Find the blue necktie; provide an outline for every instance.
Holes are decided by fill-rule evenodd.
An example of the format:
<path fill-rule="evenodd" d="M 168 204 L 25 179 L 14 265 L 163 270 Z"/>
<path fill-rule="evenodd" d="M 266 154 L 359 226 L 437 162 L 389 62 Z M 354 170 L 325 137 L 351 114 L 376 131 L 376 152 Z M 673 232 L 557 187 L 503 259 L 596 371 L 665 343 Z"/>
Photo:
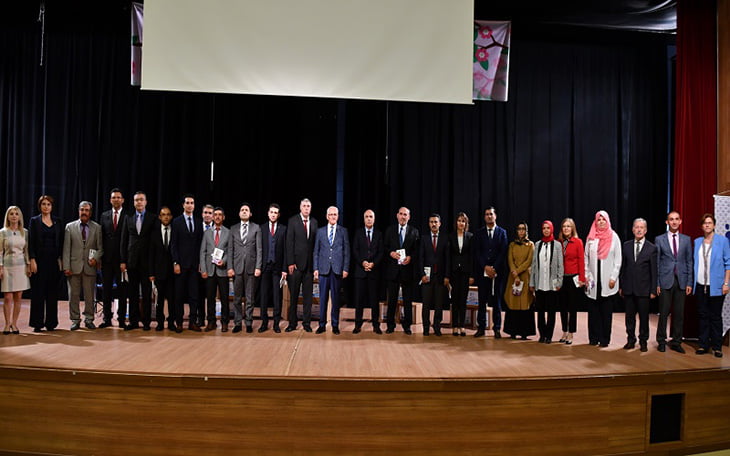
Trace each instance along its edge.
<path fill-rule="evenodd" d="M 404 227 L 400 227 L 400 245 L 401 249 L 403 247 L 404 239 Z"/>
<path fill-rule="evenodd" d="M 329 243 L 331 247 L 333 245 L 334 233 L 334 228 L 331 224 L 330 226 L 329 235 Z"/>

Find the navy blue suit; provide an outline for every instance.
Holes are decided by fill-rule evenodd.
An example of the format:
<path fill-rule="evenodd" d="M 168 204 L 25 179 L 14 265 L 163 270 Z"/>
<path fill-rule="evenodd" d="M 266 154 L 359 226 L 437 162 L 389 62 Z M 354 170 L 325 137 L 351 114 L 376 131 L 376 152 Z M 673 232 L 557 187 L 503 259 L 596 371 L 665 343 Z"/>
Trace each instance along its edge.
<path fill-rule="evenodd" d="M 418 259 L 418 274 L 422 277 L 426 275 L 424 270 L 425 266 L 430 268 L 429 281 L 422 284 L 422 295 L 423 299 L 422 312 L 423 328 L 424 334 L 428 335 L 430 324 L 430 310 L 434 310 L 433 328 L 436 333 L 440 333 L 440 328 L 443 312 L 443 305 L 446 295 L 446 288 L 443 282 L 449 270 L 448 241 L 447 235 L 439 232 L 436 248 L 433 247 L 433 233 L 430 231 L 421 238 L 421 244 Z"/>
<path fill-rule="evenodd" d="M 619 280 L 626 307 L 625 316 L 625 321 L 628 343 L 633 345 L 636 341 L 635 329 L 636 323 L 636 313 L 639 313 L 639 341 L 645 347 L 649 336 L 649 313 L 650 295 L 656 293 L 657 273 L 657 267 L 656 263 L 657 253 L 656 246 L 644 238 L 643 246 L 635 259 L 636 240 L 625 241 L 622 248 L 622 262 Z"/>
<path fill-rule="evenodd" d="M 136 228 L 137 212 L 133 210 L 126 217 L 125 225 L 119 225 L 126 231 L 121 235 L 120 252 L 120 262 L 126 264 L 129 281 L 128 285 L 129 295 L 129 328 L 138 328 L 140 320 L 147 329 L 151 320 L 151 283 L 149 279 L 149 256 L 152 233 L 157 219 L 154 214 L 146 210 L 142 218 L 140 232 L 138 233 Z M 138 291 L 141 286 L 141 316 L 140 311 Z M 123 316 L 118 315 L 121 323 Z"/>
<path fill-rule="evenodd" d="M 384 252 L 383 237 L 380 231 L 373 227 L 369 241 L 364 227 L 357 230 L 354 236 L 353 246 L 354 273 L 356 294 L 356 305 L 355 328 L 361 328 L 363 321 L 363 310 L 366 305 L 371 308 L 371 320 L 374 329 L 380 327 L 380 309 L 378 297 L 378 287 Z M 374 264 L 370 271 L 365 270 L 362 263 L 366 261 Z"/>
<path fill-rule="evenodd" d="M 273 237 L 271 234 L 271 221 L 260 225 L 262 236 L 262 256 L 263 266 L 261 278 L 261 317 L 262 323 L 261 328 L 268 328 L 268 308 L 273 305 L 273 314 L 274 326 L 278 327 L 281 317 L 281 309 L 282 299 L 280 283 L 282 272 L 286 271 L 287 267 L 284 263 L 285 255 L 285 251 L 286 233 L 287 227 L 277 222 Z"/>
<path fill-rule="evenodd" d="M 332 296 L 331 322 L 333 328 L 339 328 L 339 322 L 340 290 L 343 272 L 349 272 L 350 256 L 350 249 L 349 240 L 346 228 L 336 224 L 333 240 L 331 245 L 329 239 L 330 225 L 328 224 L 317 231 L 313 255 L 313 265 L 314 271 L 318 271 L 319 278 L 320 304 L 319 328 L 325 328 L 327 321 L 327 308 L 330 291 Z"/>
<path fill-rule="evenodd" d="M 673 247 L 674 241 L 670 242 L 670 237 L 674 234 L 669 232 L 656 237 L 654 243 L 657 249 L 657 285 L 661 290 L 659 297 L 660 318 L 657 327 L 656 341 L 661 345 L 665 345 L 667 337 L 667 323 L 670 310 L 672 315 L 671 334 L 671 345 L 680 345 L 683 337 L 684 315 L 684 307 L 686 292 L 686 287 L 693 287 L 694 280 L 692 242 L 689 236 L 677 233 L 677 254 L 675 258 Z"/>
<path fill-rule="evenodd" d="M 508 248 L 508 243 L 506 231 L 495 224 L 491 240 L 486 226 L 479 229 L 474 236 L 474 276 L 479 290 L 479 304 L 477 318 L 478 328 L 481 332 L 486 329 L 486 304 L 493 308 L 493 317 L 494 331 L 501 330 L 501 305 L 504 285 L 507 272 L 506 263 L 506 256 Z M 496 269 L 497 275 L 494 279 L 484 276 L 484 266 L 491 266 Z"/>
<path fill-rule="evenodd" d="M 174 315 L 175 323 L 179 326 L 183 324 L 184 302 L 189 302 L 189 323 L 192 327 L 205 325 L 203 303 L 199 301 L 198 287 L 199 283 L 199 270 L 200 248 L 204 230 L 202 226 L 202 220 L 192 215 L 193 232 L 190 231 L 185 214 L 181 214 L 172 221 L 172 235 L 170 247 L 173 262 L 180 267 L 180 273 L 175 276 L 175 298 Z"/>

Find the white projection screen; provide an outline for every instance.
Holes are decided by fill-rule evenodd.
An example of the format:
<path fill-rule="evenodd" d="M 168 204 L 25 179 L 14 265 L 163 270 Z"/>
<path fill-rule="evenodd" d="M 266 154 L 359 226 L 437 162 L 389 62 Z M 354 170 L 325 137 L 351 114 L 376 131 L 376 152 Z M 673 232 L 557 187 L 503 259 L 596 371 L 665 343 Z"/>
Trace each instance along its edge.
<path fill-rule="evenodd" d="M 142 66 L 142 88 L 150 90 L 186 91 L 433 102 L 472 104 L 473 0 L 146 0 L 144 4 L 144 36 Z"/>

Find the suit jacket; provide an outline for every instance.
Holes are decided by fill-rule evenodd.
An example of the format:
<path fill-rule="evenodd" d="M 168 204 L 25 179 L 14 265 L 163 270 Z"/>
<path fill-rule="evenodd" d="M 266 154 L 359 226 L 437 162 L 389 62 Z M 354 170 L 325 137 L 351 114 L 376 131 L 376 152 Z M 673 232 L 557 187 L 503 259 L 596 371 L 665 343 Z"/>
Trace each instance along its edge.
<path fill-rule="evenodd" d="M 158 220 L 155 224 L 152 232 L 150 236 L 149 267 L 149 276 L 153 276 L 157 279 L 166 280 L 173 278 L 174 274 L 173 267 L 173 263 L 171 251 L 171 245 L 172 231 L 171 226 L 168 226 L 169 230 L 168 247 L 164 246 L 163 234 L 161 230 L 161 224 Z"/>
<path fill-rule="evenodd" d="M 197 270 L 199 263 L 200 247 L 203 235 L 202 219 L 193 216 L 192 222 L 194 229 L 192 233 L 189 231 L 185 215 L 181 214 L 172 221 L 172 233 L 171 250 L 173 262 L 179 264 L 181 268 Z"/>
<path fill-rule="evenodd" d="M 318 225 L 316 219 L 309 217 L 309 238 L 307 238 L 301 218 L 301 214 L 297 214 L 289 219 L 287 227 L 286 238 L 286 266 L 294 264 L 299 271 L 306 272 L 313 272 L 313 253 Z"/>
<path fill-rule="evenodd" d="M 448 235 L 448 245 L 449 267 L 446 273 L 446 278 L 451 278 L 455 272 L 460 272 L 472 276 L 474 258 L 473 253 L 473 233 L 469 232 L 464 233 L 462 249 L 460 253 L 459 248 L 457 234 L 454 232 Z"/>
<path fill-rule="evenodd" d="M 353 249 L 352 254 L 354 261 L 354 277 L 362 279 L 369 277 L 378 277 L 380 272 L 384 254 L 384 248 L 383 237 L 380 231 L 373 227 L 371 235 L 371 241 L 368 245 L 366 230 L 363 226 L 363 228 L 356 230 L 353 240 Z M 371 262 L 375 264 L 370 272 L 365 271 L 362 265 L 363 261 Z"/>
<path fill-rule="evenodd" d="M 497 270 L 499 283 L 506 275 L 506 256 L 508 248 L 508 241 L 506 231 L 501 227 L 496 224 L 492 235 L 492 239 L 489 238 L 486 226 L 479 229 L 474 235 L 474 275 L 477 280 L 484 278 L 484 266 L 492 266 Z"/>
<path fill-rule="evenodd" d="M 145 211 L 142 221 L 141 230 L 138 235 L 136 225 L 136 211 L 132 211 L 126 217 L 120 247 L 120 262 L 126 264 L 128 268 L 138 269 L 145 275 L 149 266 L 149 253 L 151 234 L 153 232 L 157 218 L 154 214 L 149 211 Z"/>
<path fill-rule="evenodd" d="M 420 249 L 418 257 L 418 269 L 417 274 L 421 277 L 425 275 L 424 267 L 431 267 L 430 283 L 442 283 L 446 274 L 449 269 L 448 244 L 448 237 L 444 232 L 439 233 L 436 250 L 433 249 L 433 235 L 430 231 L 421 238 Z"/>
<path fill-rule="evenodd" d="M 399 280 L 400 273 L 400 280 L 411 280 L 415 279 L 418 272 L 416 271 L 420 246 L 420 236 L 418 230 L 410 224 L 406 225 L 406 233 L 402 247 L 400 246 L 399 227 L 401 227 L 397 224 L 387 228 L 384 236 L 385 276 L 387 280 Z M 406 250 L 406 256 L 411 256 L 411 262 L 407 265 L 399 265 L 397 261 L 390 256 L 391 252 L 395 251 L 402 248 Z"/>
<path fill-rule="evenodd" d="M 664 289 L 672 288 L 674 281 L 674 271 L 676 267 L 679 287 L 683 289 L 688 286 L 693 287 L 695 283 L 694 279 L 692 242 L 689 236 L 682 234 L 678 234 L 678 252 L 676 260 L 666 232 L 656 237 L 654 243 L 657 249 L 657 268 L 658 286 Z"/>
<path fill-rule="evenodd" d="M 708 260 L 708 264 L 709 268 L 708 277 L 710 281 L 709 288 L 709 292 L 710 296 L 722 296 L 722 286 L 724 282 L 725 271 L 730 269 L 730 243 L 725 237 L 715 234 L 712 241 L 712 246 Z M 694 275 L 697 276 L 700 261 L 704 261 L 701 251 L 702 251 L 703 237 L 700 237 L 694 240 Z M 692 283 L 694 289 L 696 284 Z M 697 292 L 695 288 L 694 292 Z"/>
<path fill-rule="evenodd" d="M 336 226 L 333 243 L 330 247 L 329 238 L 329 224 L 317 230 L 313 256 L 313 269 L 324 275 L 332 273 L 342 275 L 343 271 L 349 272 L 350 256 L 350 247 L 348 234 L 346 228 L 339 225 Z"/>
<path fill-rule="evenodd" d="M 562 286 L 564 271 L 562 245 L 560 241 L 556 240 L 552 241 L 550 245 L 540 240 L 535 243 L 532 260 L 529 286 L 539 290 L 540 270 L 541 265 L 540 256 L 543 249 L 548 249 L 552 246 L 553 251 L 549 255 L 550 260 L 549 271 L 549 284 L 550 290 L 540 290 L 543 291 L 553 291 Z"/>
<path fill-rule="evenodd" d="M 262 238 L 261 231 L 258 225 L 249 221 L 248 228 L 245 244 L 240 237 L 240 222 L 230 227 L 230 238 L 228 244 L 227 259 L 228 257 L 228 268 L 234 270 L 236 274 L 254 274 L 255 269 L 262 269 L 262 263 L 263 259 L 262 252 Z"/>
<path fill-rule="evenodd" d="M 97 250 L 93 257 L 97 260 L 97 265 L 99 265 L 104 253 L 101 238 L 101 228 L 99 224 L 90 220 L 87 227 L 87 234 L 86 241 L 82 240 L 81 221 L 77 220 L 67 224 L 65 229 L 62 262 L 63 270 L 70 270 L 73 274 L 96 275 L 96 267 L 93 267 L 88 264 L 90 249 Z"/>
<path fill-rule="evenodd" d="M 655 245 L 645 238 L 642 248 L 635 260 L 635 240 L 629 240 L 624 242 L 622 250 L 622 262 L 619 282 L 624 295 L 631 295 L 643 297 L 648 297 L 652 294 L 656 294 L 657 272 L 657 249 Z"/>
<path fill-rule="evenodd" d="M 204 232 L 199 254 L 200 258 L 199 260 L 201 272 L 205 272 L 210 276 L 227 277 L 227 271 L 229 267 L 228 262 L 229 257 L 227 256 L 228 250 L 228 246 L 230 242 L 230 230 L 223 226 L 220 227 L 219 240 L 218 246 L 215 245 L 215 224 L 212 228 Z M 217 265 L 212 262 L 212 254 L 215 248 L 223 250 L 222 265 Z"/>
<path fill-rule="evenodd" d="M 36 259 L 42 250 L 41 245 L 41 239 L 42 225 L 41 214 L 31 217 L 28 228 L 29 233 L 28 242 L 28 253 L 30 259 Z M 51 216 L 55 238 L 56 247 L 57 253 L 54 258 L 61 258 L 63 253 L 64 228 L 61 223 L 61 219 L 55 216 Z"/>
<path fill-rule="evenodd" d="M 267 263 L 269 259 L 270 244 L 274 251 L 274 258 L 272 268 L 274 272 L 283 272 L 287 271 L 287 265 L 285 264 L 286 254 L 286 235 L 287 229 L 286 225 L 281 224 L 277 222 L 276 226 L 276 230 L 272 239 L 268 220 L 266 223 L 259 226 L 262 231 L 262 258 L 263 264 Z"/>
<path fill-rule="evenodd" d="M 101 214 L 100 223 L 102 234 L 102 241 L 105 253 L 102 261 L 104 265 L 114 265 L 118 266 L 121 262 L 120 251 L 122 235 L 125 233 L 127 216 L 129 211 L 122 208 L 117 221 L 117 229 L 114 231 L 113 222 L 113 208 Z"/>

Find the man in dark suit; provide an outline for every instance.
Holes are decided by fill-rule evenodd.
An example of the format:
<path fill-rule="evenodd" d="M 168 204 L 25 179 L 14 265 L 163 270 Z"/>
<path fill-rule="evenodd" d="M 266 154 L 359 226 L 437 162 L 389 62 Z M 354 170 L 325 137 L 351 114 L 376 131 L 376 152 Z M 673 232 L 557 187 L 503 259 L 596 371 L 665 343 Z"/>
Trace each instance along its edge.
<path fill-rule="evenodd" d="M 280 334 L 281 307 L 282 301 L 281 288 L 281 279 L 286 279 L 287 273 L 284 262 L 285 254 L 286 226 L 277 222 L 280 216 L 280 208 L 278 204 L 271 203 L 268 210 L 268 223 L 262 226 L 262 251 L 263 265 L 260 294 L 261 298 L 261 325 L 258 332 L 265 332 L 268 328 L 268 308 L 273 307 L 273 331 Z"/>
<path fill-rule="evenodd" d="M 339 212 L 337 207 L 331 206 L 327 209 L 327 225 L 318 230 L 316 236 L 313 257 L 314 278 L 319 280 L 320 300 L 319 326 L 317 330 L 317 335 L 326 332 L 328 299 L 331 293 L 332 302 L 331 315 L 331 324 L 333 333 L 339 335 L 340 288 L 342 280 L 348 276 L 350 257 L 349 239 L 346 228 L 337 224 Z"/>
<path fill-rule="evenodd" d="M 173 260 L 175 277 L 175 319 L 178 326 L 182 325 L 184 312 L 184 303 L 188 302 L 190 310 L 189 315 L 189 330 L 201 332 L 201 318 L 204 313 L 200 309 L 201 304 L 198 299 L 199 271 L 199 255 L 203 231 L 202 226 L 202 220 L 194 216 L 195 200 L 193 196 L 189 194 L 183 197 L 183 213 L 172 221 L 172 229 L 171 252 Z"/>
<path fill-rule="evenodd" d="M 288 314 L 289 322 L 286 332 L 290 332 L 296 329 L 298 322 L 297 308 L 299 292 L 301 287 L 303 302 L 303 327 L 306 332 L 312 332 L 311 323 L 311 312 L 313 293 L 313 257 L 314 243 L 318 226 L 316 219 L 310 216 L 311 212 L 311 200 L 304 198 L 300 203 L 300 213 L 290 218 L 288 222 L 286 237 L 286 259 L 288 275 L 288 283 L 290 295 L 290 305 Z"/>
<path fill-rule="evenodd" d="M 129 286 L 128 290 L 129 296 L 129 324 L 125 326 L 125 330 L 138 329 L 141 320 L 144 330 L 150 330 L 151 312 L 151 283 L 149 279 L 149 255 L 151 234 L 155 224 L 155 216 L 146 210 L 147 201 L 145 192 L 137 191 L 133 198 L 135 210 L 132 214 L 127 215 L 125 223 L 125 231 L 121 238 L 120 257 L 120 270 L 123 275 L 127 271 Z M 141 310 L 140 307 L 140 291 L 141 293 Z"/>
<path fill-rule="evenodd" d="M 172 213 L 169 207 L 165 206 L 160 208 L 158 217 L 159 221 L 151 234 L 149 260 L 149 281 L 154 284 L 157 291 L 157 297 L 155 305 L 157 326 L 155 330 L 160 331 L 164 330 L 165 316 L 164 311 L 165 299 L 168 303 L 168 328 L 177 332 L 182 332 L 182 326 L 176 327 L 173 310 L 174 306 L 174 276 L 173 263 L 170 246 L 172 234 L 171 229 Z"/>
<path fill-rule="evenodd" d="M 378 293 L 379 280 L 384 251 L 383 238 L 381 232 L 374 228 L 375 212 L 369 209 L 364 212 L 364 228 L 356 231 L 353 240 L 354 273 L 355 281 L 356 307 L 354 334 L 359 334 L 363 323 L 363 310 L 366 305 L 371 309 L 371 320 L 375 334 L 382 334 L 380 327 L 380 309 Z"/>
<path fill-rule="evenodd" d="M 398 297 L 398 289 L 402 289 L 404 317 L 401 322 L 405 334 L 411 335 L 412 313 L 412 302 L 415 285 L 415 268 L 419 248 L 420 236 L 418 230 L 408 224 L 410 217 L 410 210 L 405 207 L 400 207 L 397 213 L 397 225 L 388 227 L 385 233 L 384 240 L 384 246 L 387 253 L 385 268 L 385 275 L 387 282 L 387 290 L 388 300 L 386 321 L 387 325 L 386 333 L 393 333 L 395 329 L 395 313 L 397 309 Z"/>
<path fill-rule="evenodd" d="M 506 258 L 508 243 L 506 232 L 503 228 L 496 225 L 497 214 L 494 207 L 488 207 L 484 212 L 485 226 L 476 232 L 474 236 L 474 257 L 475 265 L 474 272 L 478 288 L 479 304 L 477 315 L 478 330 L 473 336 L 478 337 L 484 336 L 487 324 L 487 317 L 486 306 L 493 307 L 494 338 L 501 338 L 501 304 L 506 272 Z"/>
<path fill-rule="evenodd" d="M 681 345 L 683 334 L 683 324 L 685 296 L 691 294 L 694 286 L 694 262 L 692 242 L 689 236 L 679 233 L 679 229 L 682 222 L 680 214 L 672 210 L 667 216 L 668 233 L 655 237 L 655 243 L 657 250 L 657 294 L 659 298 L 660 315 L 657 327 L 657 334 L 658 350 L 663 353 L 666 349 L 667 340 L 667 322 L 670 311 L 672 316 L 670 349 L 682 353 L 686 353 Z"/>
<path fill-rule="evenodd" d="M 116 188 L 111 190 L 110 201 L 112 208 L 102 213 L 100 220 L 103 247 L 106 254 L 102 257 L 101 263 L 103 290 L 103 321 L 98 328 L 112 327 L 112 303 L 114 296 L 114 287 L 116 283 L 116 296 L 118 300 L 117 319 L 120 327 L 124 328 L 126 324 L 127 304 L 127 282 L 122 280 L 122 276 L 120 272 L 120 253 L 121 239 L 126 229 L 126 214 L 123 209 L 124 198 L 120 189 Z"/>
<path fill-rule="evenodd" d="M 207 324 L 205 328 L 205 332 L 216 331 L 216 291 L 220 297 L 221 307 L 221 332 L 227 332 L 230 314 L 229 309 L 229 288 L 228 265 L 229 259 L 227 255 L 231 239 L 230 230 L 222 225 L 225 218 L 224 210 L 217 206 L 214 210 L 212 227 L 204 232 L 200 250 L 200 261 L 201 276 L 205 281 L 207 309 Z"/>
<path fill-rule="evenodd" d="M 622 262 L 619 280 L 621 285 L 620 294 L 625 298 L 625 320 L 627 336 L 627 342 L 623 348 L 628 350 L 635 348 L 636 338 L 635 331 L 637 310 L 639 315 L 639 343 L 641 352 L 646 352 L 649 335 L 649 311 L 650 299 L 655 298 L 655 286 L 657 282 L 656 247 L 645 238 L 647 230 L 647 222 L 641 218 L 637 218 L 633 223 L 632 231 L 635 239 L 624 242 L 622 250 Z"/>
<path fill-rule="evenodd" d="M 441 219 L 439 214 L 434 213 L 429 216 L 429 228 L 430 232 L 428 236 L 423 236 L 421 240 L 420 252 L 418 258 L 418 272 L 421 277 L 423 304 L 422 309 L 423 331 L 424 336 L 429 336 L 430 320 L 430 311 L 434 309 L 433 331 L 436 336 L 441 336 L 441 324 L 443 312 L 443 305 L 447 291 L 444 280 L 445 274 L 449 269 L 448 258 L 447 237 L 440 234 Z"/>

